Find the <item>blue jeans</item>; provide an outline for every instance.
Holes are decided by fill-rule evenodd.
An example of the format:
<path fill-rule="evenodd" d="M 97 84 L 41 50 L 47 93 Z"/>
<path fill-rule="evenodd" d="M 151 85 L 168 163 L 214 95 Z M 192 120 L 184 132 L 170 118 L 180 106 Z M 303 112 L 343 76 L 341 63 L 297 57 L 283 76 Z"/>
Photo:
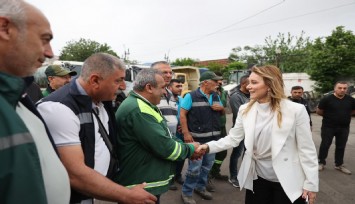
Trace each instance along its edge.
<path fill-rule="evenodd" d="M 186 178 L 182 188 L 182 193 L 187 196 L 192 196 L 193 192 L 194 189 L 203 190 L 205 190 L 206 184 L 207 186 L 207 181 L 209 172 L 213 165 L 214 164 L 215 154 L 205 154 L 201 160 L 194 160 L 196 161 L 189 160 L 188 165 L 188 169 L 186 174 Z"/>
<path fill-rule="evenodd" d="M 232 179 L 237 179 L 238 172 L 238 168 L 237 166 L 238 162 L 238 158 L 243 154 L 244 150 L 244 140 L 242 140 L 238 146 L 234 148 L 233 149 L 232 153 L 230 157 L 230 165 L 229 163 L 230 177 Z"/>

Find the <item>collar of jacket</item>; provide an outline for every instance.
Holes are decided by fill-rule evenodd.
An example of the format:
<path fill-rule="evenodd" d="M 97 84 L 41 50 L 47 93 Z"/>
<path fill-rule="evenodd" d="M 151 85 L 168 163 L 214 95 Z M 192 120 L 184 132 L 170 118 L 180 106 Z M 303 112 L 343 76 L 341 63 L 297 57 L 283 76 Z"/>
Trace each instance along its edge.
<path fill-rule="evenodd" d="M 154 105 L 151 103 L 146 99 L 142 96 L 133 91 L 131 91 L 129 95 L 130 96 L 141 99 L 143 101 L 149 105 L 150 107 L 156 111 L 161 114 L 159 108 L 155 105 Z"/>
<path fill-rule="evenodd" d="M 22 97 L 23 93 L 25 92 L 25 88 L 26 88 L 24 79 L 2 72 L 0 72 L 0 84 L 1 84 L 0 88 L 0 92 L 3 97 L 15 108 L 18 102 Z"/>
<path fill-rule="evenodd" d="M 46 90 L 49 92 L 47 93 L 51 93 L 55 91 L 52 87 L 48 84 Z"/>
<path fill-rule="evenodd" d="M 70 83 L 65 85 L 66 86 L 71 86 L 69 87 L 69 91 L 70 95 L 72 95 L 76 101 L 76 102 L 82 106 L 87 107 L 92 107 L 92 98 L 86 93 L 84 94 L 80 92 L 78 86 L 76 82 L 77 78 L 75 79 L 70 81 Z M 56 93 L 55 91 L 54 93 Z"/>

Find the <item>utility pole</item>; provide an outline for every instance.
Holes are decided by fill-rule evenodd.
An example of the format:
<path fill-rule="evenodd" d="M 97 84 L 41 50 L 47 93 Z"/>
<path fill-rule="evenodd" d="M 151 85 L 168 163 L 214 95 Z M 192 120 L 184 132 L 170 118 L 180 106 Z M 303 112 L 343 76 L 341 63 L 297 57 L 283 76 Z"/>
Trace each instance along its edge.
<path fill-rule="evenodd" d="M 165 61 L 169 63 L 169 54 L 167 55 L 166 53 L 164 56 Z"/>
<path fill-rule="evenodd" d="M 279 47 L 275 49 L 276 57 L 276 67 L 278 67 L 281 71 L 281 68 L 279 67 L 281 64 L 281 50 Z"/>
<path fill-rule="evenodd" d="M 127 52 L 125 49 L 124 54 L 124 62 L 128 62 L 130 53 L 129 48 L 128 47 Z"/>

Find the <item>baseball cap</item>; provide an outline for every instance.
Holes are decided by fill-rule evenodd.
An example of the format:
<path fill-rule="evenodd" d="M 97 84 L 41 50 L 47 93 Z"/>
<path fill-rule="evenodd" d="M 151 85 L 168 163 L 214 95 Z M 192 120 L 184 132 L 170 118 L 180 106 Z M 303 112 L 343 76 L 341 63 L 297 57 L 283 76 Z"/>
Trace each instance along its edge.
<path fill-rule="evenodd" d="M 200 82 L 204 81 L 205 80 L 215 80 L 213 81 L 221 80 L 224 78 L 220 76 L 217 76 L 214 72 L 210 71 L 206 71 L 202 74 L 201 74 L 200 78 Z"/>
<path fill-rule="evenodd" d="M 47 77 L 50 76 L 64 76 L 70 74 L 68 75 L 73 76 L 77 75 L 77 72 L 75 71 L 71 71 L 59 65 L 50 65 L 50 67 L 49 65 L 45 71 L 45 75 L 46 73 Z"/>

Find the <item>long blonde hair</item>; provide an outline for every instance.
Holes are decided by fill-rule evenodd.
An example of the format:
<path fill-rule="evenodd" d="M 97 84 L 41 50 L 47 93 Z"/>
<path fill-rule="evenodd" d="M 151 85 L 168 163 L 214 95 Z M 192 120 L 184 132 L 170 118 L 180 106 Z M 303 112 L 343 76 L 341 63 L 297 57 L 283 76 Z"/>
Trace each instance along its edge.
<path fill-rule="evenodd" d="M 270 99 L 270 105 L 271 109 L 273 112 L 277 112 L 277 116 L 278 126 L 281 127 L 282 116 L 281 112 L 280 103 L 282 99 L 286 98 L 285 94 L 284 93 L 284 84 L 281 71 L 275 66 L 269 65 L 258 67 L 254 66 L 250 71 L 258 75 L 263 78 L 265 85 L 269 87 L 270 91 L 269 90 L 268 95 Z M 255 99 L 252 99 L 248 104 L 243 114 L 247 114 L 253 105 L 256 101 Z"/>

